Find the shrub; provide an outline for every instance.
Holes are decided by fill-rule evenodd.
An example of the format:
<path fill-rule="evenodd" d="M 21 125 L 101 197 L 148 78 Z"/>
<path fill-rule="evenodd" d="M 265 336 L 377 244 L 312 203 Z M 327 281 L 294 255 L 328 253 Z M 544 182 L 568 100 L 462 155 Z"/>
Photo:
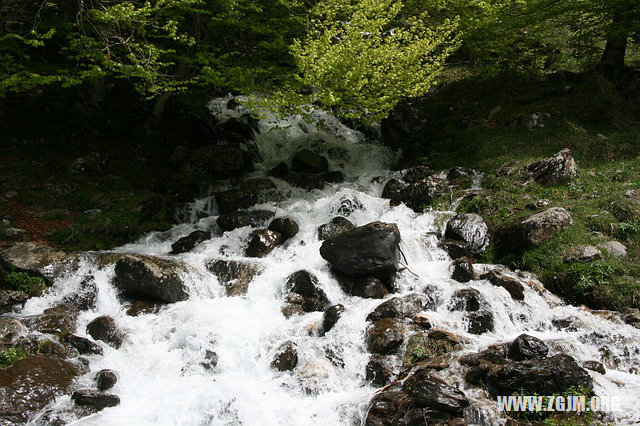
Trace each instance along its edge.
<path fill-rule="evenodd" d="M 21 347 L 13 347 L 15 348 L 10 348 L 0 351 L 0 366 L 4 367 L 12 365 L 15 362 L 25 358 L 27 355 L 25 350 Z"/>
<path fill-rule="evenodd" d="M 47 288 L 44 279 L 41 277 L 36 277 L 24 272 L 11 272 L 6 275 L 5 281 L 9 288 L 24 292 L 31 296 L 41 296 Z"/>

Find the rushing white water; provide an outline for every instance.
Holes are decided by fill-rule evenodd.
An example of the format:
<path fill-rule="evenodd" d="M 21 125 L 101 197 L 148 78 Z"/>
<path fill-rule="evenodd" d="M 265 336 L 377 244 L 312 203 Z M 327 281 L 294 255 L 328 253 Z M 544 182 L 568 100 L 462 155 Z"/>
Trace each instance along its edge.
<path fill-rule="evenodd" d="M 80 385 L 91 387 L 95 372 L 106 367 L 118 371 L 119 381 L 111 391 L 120 397 L 121 404 L 73 422 L 78 425 L 203 425 L 207 424 L 286 425 L 338 425 L 361 424 L 371 397 L 378 390 L 365 381 L 365 367 L 369 359 L 364 342 L 366 316 L 382 301 L 348 296 L 343 292 L 320 255 L 316 228 L 334 217 L 343 199 L 358 199 L 362 206 L 348 217 L 357 225 L 378 221 L 398 224 L 402 237 L 401 247 L 408 266 L 396 279 L 399 295 L 428 291 L 438 300 L 436 310 L 428 312 L 437 325 L 466 339 L 464 351 L 475 351 L 496 343 L 508 342 L 524 332 L 545 340 L 553 353 L 566 352 L 579 361 L 600 360 L 608 366 L 607 375 L 593 374 L 596 394 L 625 396 L 624 411 L 613 413 L 616 424 L 640 423 L 639 330 L 596 316 L 581 308 L 566 305 L 550 293 L 526 287 L 524 302 L 514 301 L 505 290 L 480 280 L 463 285 L 451 279 L 449 255 L 437 247 L 437 235 L 450 212 L 416 213 L 404 206 L 392 207 L 380 195 L 396 155 L 381 145 L 365 143 L 363 135 L 340 124 L 336 119 L 318 111 L 314 118 L 324 120 L 324 127 L 298 119 L 277 120 L 272 117 L 262 120 L 254 142 L 263 161 L 249 178 L 261 176 L 278 162 L 288 160 L 300 148 L 309 148 L 328 157 L 331 169 L 344 170 L 346 182 L 311 191 L 293 188 L 283 181 L 275 180 L 285 197 L 281 202 L 255 206 L 275 211 L 277 217 L 290 217 L 300 224 L 300 233 L 265 258 L 257 260 L 265 270 L 251 282 L 246 296 L 228 298 L 215 276 L 204 267 L 205 261 L 216 258 L 241 259 L 251 230 L 247 227 L 225 233 L 198 246 L 193 252 L 175 256 L 195 269 L 186 279 L 191 291 L 189 300 L 169 305 L 157 313 L 130 317 L 110 282 L 114 274 L 113 265 L 101 269 L 87 257 L 76 272 L 59 279 L 46 296 L 30 300 L 21 314 L 36 315 L 78 289 L 84 276 L 93 275 L 98 287 L 97 307 L 80 315 L 77 332 L 83 336 L 87 323 L 99 315 L 111 315 L 128 337 L 119 351 L 104 344 L 104 355 L 89 356 L 91 371 L 80 378 Z M 341 303 L 347 308 L 335 327 L 322 338 L 316 332 L 323 318 L 320 312 L 285 318 L 282 313 L 285 277 L 302 268 L 315 274 L 332 304 Z M 478 336 L 466 332 L 462 312 L 449 312 L 448 305 L 453 291 L 470 287 L 479 290 L 488 302 L 495 318 L 495 331 Z M 196 229 L 215 228 L 216 208 L 209 198 L 197 201 L 193 208 L 208 211 L 214 216 L 178 226 L 165 233 L 155 233 L 117 250 L 169 257 L 170 244 Z M 464 390 L 473 403 L 467 419 L 490 425 L 503 423 L 494 403 L 482 390 L 465 385 L 459 365 L 455 363 L 440 374 Z M 296 343 L 300 362 L 293 372 L 278 372 L 269 367 L 277 348 L 288 339 Z M 220 117 L 230 117 L 242 113 L 225 109 L 226 98 L 212 101 L 211 109 Z M 207 371 L 201 364 L 208 349 L 218 354 L 218 366 Z M 575 331 L 556 329 L 552 320 L 574 318 Z M 51 409 L 63 411 L 73 404 L 67 396 L 51 404 Z M 333 363 L 327 356 L 328 350 L 342 361 Z"/>

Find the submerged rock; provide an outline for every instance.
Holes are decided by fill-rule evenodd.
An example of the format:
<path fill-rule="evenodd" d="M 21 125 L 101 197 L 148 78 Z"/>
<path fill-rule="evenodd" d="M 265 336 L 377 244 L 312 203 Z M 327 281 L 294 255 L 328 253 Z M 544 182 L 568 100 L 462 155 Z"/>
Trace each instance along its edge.
<path fill-rule="evenodd" d="M 486 303 L 480 292 L 478 290 L 470 288 L 458 290 L 452 295 L 449 309 L 453 311 L 467 311 L 471 312 L 480 310 L 481 306 L 485 305 Z"/>
<path fill-rule="evenodd" d="M 498 236 L 500 244 L 504 248 L 520 252 L 529 248 L 538 246 L 552 239 L 555 234 L 559 231 L 568 228 L 572 223 L 572 219 L 570 213 L 563 208 L 554 207 L 532 215 L 505 227 L 499 231 Z"/>
<path fill-rule="evenodd" d="M 155 257 L 135 254 L 122 254 L 116 262 L 113 283 L 125 296 L 135 299 L 145 299 L 151 301 L 163 303 L 172 303 L 186 300 L 189 296 L 186 286 L 181 277 L 187 271 L 187 267 L 183 263 Z"/>
<path fill-rule="evenodd" d="M 274 212 L 263 210 L 253 210 L 251 211 L 243 211 L 224 214 L 220 215 L 216 221 L 219 227 L 224 231 L 231 231 L 235 229 L 247 226 L 254 227 L 262 226 L 274 216 Z"/>
<path fill-rule="evenodd" d="M 597 372 L 601 374 L 606 374 L 606 370 L 604 366 L 601 362 L 594 360 L 591 360 L 583 362 L 583 367 L 589 370 Z"/>
<path fill-rule="evenodd" d="M 318 228 L 318 240 L 325 240 L 333 237 L 355 228 L 355 225 L 347 219 L 341 216 L 337 216 L 332 219 L 329 223 L 322 225 Z"/>
<path fill-rule="evenodd" d="M 568 183 L 572 179 L 577 175 L 577 166 L 570 150 L 565 148 L 553 156 L 527 165 L 527 171 L 534 180 L 544 185 L 550 186 Z"/>
<path fill-rule="evenodd" d="M 205 264 L 206 268 L 216 276 L 221 284 L 226 287 L 226 292 L 228 296 L 235 296 L 245 294 L 250 283 L 262 270 L 258 265 L 249 262 L 221 259 L 216 259 Z"/>
<path fill-rule="evenodd" d="M 447 224 L 444 236 L 447 239 L 457 240 L 466 243 L 468 250 L 473 254 L 477 254 L 481 253 L 487 248 L 489 244 L 488 227 L 480 215 L 472 213 L 460 214 L 453 217 Z"/>
<path fill-rule="evenodd" d="M 271 364 L 272 368 L 278 371 L 288 371 L 292 370 L 297 366 L 298 362 L 298 356 L 295 344 L 289 340 L 279 347 L 275 356 Z"/>
<path fill-rule="evenodd" d="M 185 253 L 190 251 L 194 248 L 201 243 L 210 239 L 212 235 L 210 231 L 197 230 L 182 238 L 181 238 L 171 245 L 172 250 L 171 250 L 170 254 L 178 254 Z"/>
<path fill-rule="evenodd" d="M 93 338 L 104 342 L 117 349 L 122 345 L 124 339 L 124 335 L 118 328 L 114 319 L 109 316 L 99 316 L 90 322 L 87 326 L 87 333 Z"/>
<path fill-rule="evenodd" d="M 370 276 L 387 277 L 397 272 L 399 260 L 398 254 L 399 250 L 400 234 L 396 225 L 378 222 L 374 222 L 335 236 L 324 241 L 320 250 L 321 256 L 330 263 L 333 268 L 345 274 L 352 276 Z"/>
<path fill-rule="evenodd" d="M 494 329 L 494 317 L 492 312 L 487 310 L 483 310 L 481 311 L 469 312 L 466 316 L 468 322 L 467 327 L 467 331 L 472 334 L 480 335 L 486 332 L 492 332 Z"/>

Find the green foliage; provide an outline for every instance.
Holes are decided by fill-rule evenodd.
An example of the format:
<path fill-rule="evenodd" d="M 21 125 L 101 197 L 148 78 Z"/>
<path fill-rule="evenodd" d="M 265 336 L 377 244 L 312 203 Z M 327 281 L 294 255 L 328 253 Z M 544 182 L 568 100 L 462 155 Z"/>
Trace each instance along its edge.
<path fill-rule="evenodd" d="M 41 277 L 32 276 L 25 272 L 14 272 L 16 271 L 7 273 L 5 281 L 9 288 L 26 293 L 31 296 L 41 296 L 47 288 L 44 279 Z"/>
<path fill-rule="evenodd" d="M 437 25 L 429 26 L 426 22 L 426 14 L 408 17 L 401 17 L 403 5 L 399 0 L 325 0 L 318 3 L 312 13 L 311 25 L 305 38 L 295 40 L 291 48 L 300 72 L 301 83 L 314 89 L 311 100 L 331 108 L 344 117 L 379 119 L 385 116 L 404 97 L 415 97 L 425 94 L 434 83 L 434 79 L 446 59 L 458 44 L 452 34 L 456 26 L 456 19 L 446 19 Z"/>
<path fill-rule="evenodd" d="M 17 361 L 26 358 L 27 354 L 24 348 L 20 347 L 14 347 L 12 348 L 8 348 L 0 351 L 0 367 L 6 367 L 11 365 Z"/>

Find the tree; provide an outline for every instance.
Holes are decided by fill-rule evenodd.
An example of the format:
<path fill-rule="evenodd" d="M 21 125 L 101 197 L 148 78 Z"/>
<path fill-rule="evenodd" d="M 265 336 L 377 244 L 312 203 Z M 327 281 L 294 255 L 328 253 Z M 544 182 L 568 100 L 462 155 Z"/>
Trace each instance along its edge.
<path fill-rule="evenodd" d="M 424 95 L 433 84 L 446 59 L 458 47 L 453 32 L 456 26 L 456 19 L 446 19 L 437 25 L 427 26 L 425 14 L 407 17 L 402 15 L 403 3 L 398 0 L 322 0 L 314 7 L 306 37 L 294 41 L 292 50 L 299 71 L 298 83 L 312 89 L 311 95 L 297 99 L 318 103 L 347 118 L 362 118 L 373 120 L 384 117 L 402 98 Z M 292 96 L 285 96 L 286 101 L 290 103 Z"/>

